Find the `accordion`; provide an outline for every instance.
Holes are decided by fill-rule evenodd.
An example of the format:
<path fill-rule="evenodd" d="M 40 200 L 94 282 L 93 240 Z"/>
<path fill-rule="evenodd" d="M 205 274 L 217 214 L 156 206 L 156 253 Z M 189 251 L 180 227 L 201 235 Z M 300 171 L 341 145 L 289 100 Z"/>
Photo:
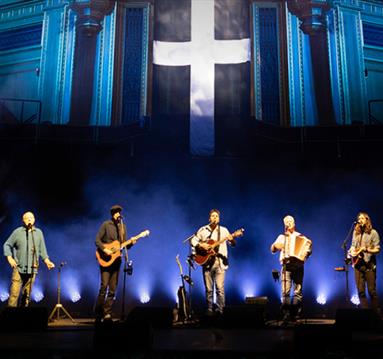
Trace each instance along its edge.
<path fill-rule="evenodd" d="M 289 253 L 285 253 L 285 260 L 288 260 L 292 258 L 296 259 L 302 262 L 304 262 L 311 253 L 312 242 L 309 239 L 302 235 L 300 235 L 295 237 L 290 237 Z"/>

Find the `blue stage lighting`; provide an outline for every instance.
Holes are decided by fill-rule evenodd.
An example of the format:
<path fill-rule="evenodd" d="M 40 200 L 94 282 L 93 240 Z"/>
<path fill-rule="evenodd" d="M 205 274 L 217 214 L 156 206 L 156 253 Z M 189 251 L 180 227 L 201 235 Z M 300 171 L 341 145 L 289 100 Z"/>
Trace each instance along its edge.
<path fill-rule="evenodd" d="M 353 294 L 355 295 L 352 295 L 351 300 L 350 298 L 351 302 L 355 305 L 359 305 L 360 304 L 360 300 L 358 295 L 357 294 Z"/>
<path fill-rule="evenodd" d="M 142 293 L 140 296 L 140 302 L 143 304 L 145 304 L 149 302 L 150 301 L 150 297 L 148 293 Z"/>
<path fill-rule="evenodd" d="M 79 292 L 73 292 L 72 294 L 71 292 L 70 298 L 73 303 L 78 302 L 81 298 L 81 296 Z"/>
<path fill-rule="evenodd" d="M 249 281 L 245 281 L 242 285 L 242 291 L 244 298 L 249 297 L 254 297 L 256 294 L 255 285 L 254 283 Z"/>
<path fill-rule="evenodd" d="M 39 302 L 44 298 L 44 294 L 43 293 L 40 289 L 36 288 L 34 288 L 32 293 L 32 297 L 35 302 Z"/>
<path fill-rule="evenodd" d="M 0 301 L 3 302 L 7 301 L 9 297 L 9 293 L 5 291 L 1 291 L 0 294 Z"/>
<path fill-rule="evenodd" d="M 327 299 L 325 295 L 323 294 L 319 294 L 316 299 L 316 302 L 321 305 L 325 305 L 327 303 Z"/>

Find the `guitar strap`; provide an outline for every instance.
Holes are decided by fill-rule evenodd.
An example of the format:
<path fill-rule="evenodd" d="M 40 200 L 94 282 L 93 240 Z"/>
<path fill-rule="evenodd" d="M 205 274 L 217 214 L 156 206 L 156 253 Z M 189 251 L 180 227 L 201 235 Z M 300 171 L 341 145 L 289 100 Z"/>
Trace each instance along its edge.
<path fill-rule="evenodd" d="M 204 267 L 206 270 L 210 270 L 210 269 L 214 264 L 217 257 L 217 255 L 211 255 L 211 256 L 207 262 L 208 263 L 205 263 Z M 213 238 L 211 238 L 214 230 L 210 230 L 212 229 L 208 226 L 207 225 L 206 229 L 210 231 L 209 237 L 208 235 L 207 240 L 208 241 Z M 219 241 L 220 239 L 220 225 L 218 224 L 216 228 L 218 232 L 217 235 L 217 240 L 215 241 Z M 219 247 L 218 245 L 218 249 L 219 251 Z"/>
<path fill-rule="evenodd" d="M 216 242 L 219 242 L 220 240 L 220 226 L 218 223 L 217 228 L 217 233 L 218 231 Z M 207 241 L 211 239 L 213 231 L 209 228 L 211 227 L 207 227 L 207 228 L 210 232 L 210 234 L 207 238 Z"/>

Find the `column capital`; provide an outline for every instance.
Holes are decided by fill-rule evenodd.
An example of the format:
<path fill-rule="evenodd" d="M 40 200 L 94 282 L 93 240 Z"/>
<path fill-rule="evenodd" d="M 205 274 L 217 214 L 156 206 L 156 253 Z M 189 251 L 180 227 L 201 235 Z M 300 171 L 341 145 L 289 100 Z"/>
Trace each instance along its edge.
<path fill-rule="evenodd" d="M 326 12 L 330 10 L 333 4 L 333 0 L 287 0 L 288 9 L 291 13 L 299 18 L 301 22 L 300 29 L 306 34 L 313 35 L 318 32 L 324 31 L 327 29 L 326 16 Z"/>
<path fill-rule="evenodd" d="M 97 35 L 102 29 L 101 23 L 105 16 L 109 14 L 113 9 L 115 5 L 115 0 L 70 0 L 70 8 L 75 11 L 78 17 L 76 24 L 77 27 L 83 35 L 91 37 Z"/>

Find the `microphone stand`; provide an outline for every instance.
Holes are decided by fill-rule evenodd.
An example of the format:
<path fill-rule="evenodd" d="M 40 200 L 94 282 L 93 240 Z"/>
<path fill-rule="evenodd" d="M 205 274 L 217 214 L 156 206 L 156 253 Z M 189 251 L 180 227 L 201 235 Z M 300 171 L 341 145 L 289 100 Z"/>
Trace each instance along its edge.
<path fill-rule="evenodd" d="M 31 276 L 28 284 L 29 288 L 27 297 L 24 299 L 26 300 L 25 304 L 26 308 L 28 306 L 31 300 L 32 285 L 34 280 L 35 274 L 37 273 L 39 264 L 38 262 L 37 253 L 36 249 L 34 236 L 33 231 L 34 233 L 33 225 L 29 226 L 28 224 L 27 229 L 27 234 L 29 230 L 30 230 L 32 241 L 32 255 L 31 272 Z M 36 273 L 34 272 L 35 267 L 36 269 Z"/>
<path fill-rule="evenodd" d="M 342 244 L 341 248 L 343 249 L 344 253 L 344 263 L 345 263 L 344 267 L 346 287 L 345 286 L 346 292 L 346 299 L 345 297 L 346 302 L 346 306 L 350 305 L 350 301 L 349 284 L 349 277 L 348 279 L 349 269 L 350 259 L 348 258 L 347 251 L 347 244 L 349 240 L 351 234 L 354 228 L 356 223 L 354 222 L 351 226 Z"/>
<path fill-rule="evenodd" d="M 50 314 L 48 318 L 48 322 L 50 322 L 54 320 L 53 318 L 56 313 L 56 320 L 59 321 L 60 319 L 60 310 L 62 310 L 67 317 L 73 322 L 71 323 L 76 323 L 74 319 L 65 308 L 61 303 L 61 271 L 64 266 L 67 262 L 61 261 L 60 266 L 59 264 L 58 268 L 57 295 L 57 302 L 54 308 Z"/>
<path fill-rule="evenodd" d="M 290 312 L 290 303 L 286 303 L 286 299 L 288 299 L 283 295 L 285 295 L 286 285 L 286 246 L 287 242 L 286 227 L 284 230 L 284 240 L 283 249 L 282 268 L 282 283 L 281 281 L 282 289 L 282 316 L 282 320 L 284 320 L 284 311 L 286 311 Z M 290 296 L 290 293 L 287 294 Z"/>
<path fill-rule="evenodd" d="M 125 247 L 123 250 L 124 254 L 123 277 L 123 283 L 122 302 L 121 314 L 120 318 L 122 322 L 123 321 L 125 320 L 125 299 L 126 283 L 126 279 L 128 268 L 128 255 L 127 250 Z"/>
<path fill-rule="evenodd" d="M 123 250 L 124 265 L 123 266 L 123 284 L 122 299 L 122 303 L 120 319 L 122 321 L 126 320 L 125 319 L 125 302 L 126 282 L 126 278 L 128 270 L 128 251 L 126 247 L 124 247 Z M 123 220 L 122 216 L 119 217 L 120 221 L 120 227 L 121 225 L 120 232 L 120 241 L 122 244 L 125 240 L 125 233 Z"/>

